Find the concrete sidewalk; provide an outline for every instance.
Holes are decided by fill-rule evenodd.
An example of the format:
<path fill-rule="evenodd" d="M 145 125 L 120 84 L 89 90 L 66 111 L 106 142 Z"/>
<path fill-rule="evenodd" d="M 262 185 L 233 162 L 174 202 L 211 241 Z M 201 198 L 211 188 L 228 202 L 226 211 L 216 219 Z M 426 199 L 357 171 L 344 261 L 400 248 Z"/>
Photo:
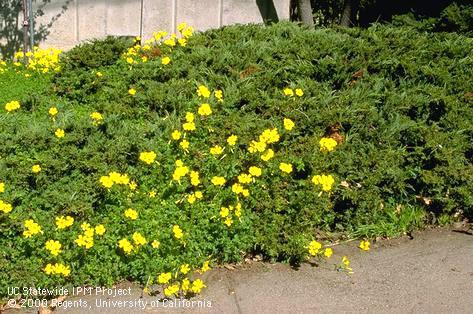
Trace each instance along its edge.
<path fill-rule="evenodd" d="M 124 301 L 148 303 L 143 310 L 121 306 L 115 303 L 104 309 L 104 297 L 81 297 L 82 301 L 87 302 L 87 308 L 56 309 L 55 313 L 245 313 L 404 313 L 473 313 L 473 235 L 441 229 L 435 229 L 413 234 L 415 239 L 404 238 L 377 242 L 368 253 L 356 248 L 357 242 L 351 242 L 334 247 L 334 255 L 327 261 L 316 267 L 306 263 L 296 270 L 282 264 L 271 264 L 256 262 L 235 267 L 235 269 L 219 268 L 206 273 L 205 281 L 208 287 L 199 298 L 201 303 L 156 303 L 157 297 L 147 297 L 141 298 L 141 288 L 131 285 L 124 284 L 117 286 L 123 288 L 132 287 L 132 296 L 109 298 L 108 301 Z M 334 270 L 336 264 L 340 264 L 342 255 L 346 255 L 350 258 L 354 274 L 350 275 Z M 70 301 L 78 301 L 77 297 Z"/>

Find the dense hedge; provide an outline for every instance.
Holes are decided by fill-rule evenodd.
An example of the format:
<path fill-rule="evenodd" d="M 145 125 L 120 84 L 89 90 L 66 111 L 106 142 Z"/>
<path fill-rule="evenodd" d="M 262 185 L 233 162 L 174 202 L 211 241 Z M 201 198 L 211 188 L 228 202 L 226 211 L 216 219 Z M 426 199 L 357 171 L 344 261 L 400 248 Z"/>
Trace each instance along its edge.
<path fill-rule="evenodd" d="M 473 89 L 473 40 L 456 34 L 420 33 L 410 28 L 398 28 L 376 25 L 367 29 L 328 29 L 308 30 L 289 23 L 281 23 L 267 27 L 254 25 L 225 27 L 196 35 L 186 45 L 170 51 L 171 64 L 161 65 L 162 50 L 146 62 L 132 65 L 108 52 L 95 53 L 108 45 L 98 42 L 72 50 L 64 59 L 63 70 L 54 77 L 50 91 L 54 98 L 28 95 L 20 112 L 2 115 L 0 122 L 0 177 L 9 187 L 2 197 L 15 205 L 10 217 L 0 216 L 1 244 L 0 265 L 7 265 L 0 278 L 3 287 L 35 280 L 42 283 L 55 282 L 39 271 L 48 257 L 33 240 L 20 240 L 24 220 L 33 217 L 46 226 L 57 215 L 71 215 L 78 221 L 111 226 L 108 237 L 87 252 L 71 249 L 64 253 L 64 260 L 73 261 L 72 283 L 110 283 L 120 278 L 131 278 L 146 281 L 148 275 L 184 261 L 196 265 L 209 257 L 221 261 L 239 260 L 245 252 L 260 251 L 272 258 L 301 260 L 308 241 L 327 232 L 344 231 L 361 236 L 390 235 L 422 225 L 425 212 L 436 214 L 463 212 L 473 216 L 473 114 L 471 93 Z M 250 189 L 250 196 L 242 200 L 244 211 L 241 221 L 229 228 L 219 221 L 219 208 L 233 199 L 231 191 L 217 191 L 208 183 L 214 174 L 232 178 L 252 164 L 260 162 L 246 151 L 247 144 L 265 129 L 278 126 L 283 140 L 274 146 L 276 158 L 263 166 L 264 175 Z M 223 91 L 224 102 L 212 101 L 213 116 L 198 121 L 198 131 L 188 137 L 196 149 L 184 154 L 169 136 L 182 122 L 186 111 L 196 112 L 201 101 L 195 93 L 199 84 Z M 179 202 L 192 188 L 189 183 L 180 185 L 170 183 L 177 158 L 200 172 L 208 197 L 191 205 Z M 144 250 L 132 258 L 117 253 L 117 240 L 137 229 L 148 236 L 157 236 L 163 244 L 163 251 Z M 120 190 L 109 192 L 100 186 L 99 179 L 111 171 L 126 173 L 138 183 L 138 191 L 130 196 Z M 227 136 L 237 134 L 239 145 L 219 163 L 205 149 L 214 144 L 224 145 Z M 310 181 L 314 174 L 331 173 L 336 182 L 332 193 L 321 193 Z M 171 226 L 178 223 L 189 236 L 185 248 L 171 242 Z M 341 142 L 333 153 L 320 153 L 319 141 L 324 136 L 336 136 Z M 139 160 L 140 152 L 155 150 L 159 164 L 149 168 Z M 141 222 L 123 223 L 123 210 L 131 206 L 139 210 Z M 97 110 L 104 115 L 104 123 L 98 127 L 91 124 L 89 114 Z M 278 162 L 290 162 L 295 166 L 292 175 L 281 175 Z M 286 97 L 282 91 L 287 87 L 303 89 L 304 97 Z M 297 124 L 292 132 L 283 133 L 282 118 L 290 118 Z M 53 123 L 47 113 L 50 106 L 59 107 L 58 117 Z M 38 175 L 31 174 L 31 164 L 40 163 L 44 170 Z M 54 138 L 54 130 L 59 127 L 65 130 L 66 136 L 60 140 Z M 150 190 L 157 190 L 156 199 L 145 196 Z M 122 42 L 106 40 L 112 46 L 121 47 Z M 129 88 L 137 89 L 135 97 L 128 94 Z M 62 241 L 67 243 L 68 235 L 61 234 Z M 52 226 L 44 232 L 54 232 Z M 75 236 L 81 232 L 77 225 Z"/>

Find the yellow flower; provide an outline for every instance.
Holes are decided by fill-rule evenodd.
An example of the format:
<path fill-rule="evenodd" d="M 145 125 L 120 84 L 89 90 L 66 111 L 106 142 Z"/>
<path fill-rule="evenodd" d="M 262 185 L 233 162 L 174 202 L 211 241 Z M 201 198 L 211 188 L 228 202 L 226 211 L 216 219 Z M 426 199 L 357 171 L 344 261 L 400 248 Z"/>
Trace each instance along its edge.
<path fill-rule="evenodd" d="M 84 221 L 81 225 L 81 229 L 84 231 L 90 230 L 91 228 L 89 223 L 85 222 Z"/>
<path fill-rule="evenodd" d="M 187 150 L 189 148 L 189 144 L 191 144 L 186 140 L 185 139 L 180 142 L 180 146 L 185 150 Z"/>
<path fill-rule="evenodd" d="M 156 249 L 160 247 L 160 242 L 157 240 L 153 240 L 153 242 L 151 244 L 152 247 Z"/>
<path fill-rule="evenodd" d="M 220 216 L 223 218 L 227 217 L 229 214 L 229 208 L 225 207 L 221 207 L 220 212 Z"/>
<path fill-rule="evenodd" d="M 252 182 L 252 176 L 249 174 L 247 174 L 243 173 L 238 176 L 238 179 L 239 183 L 243 184 L 247 184 Z"/>
<path fill-rule="evenodd" d="M 57 256 L 61 251 L 61 243 L 58 241 L 52 240 L 48 240 L 45 244 L 45 246 L 46 250 L 50 251 L 50 252 L 53 256 Z"/>
<path fill-rule="evenodd" d="M 187 23 L 183 22 L 179 24 L 178 23 L 177 29 L 180 33 L 181 32 L 187 27 Z"/>
<path fill-rule="evenodd" d="M 177 294 L 179 291 L 179 285 L 180 284 L 176 283 L 172 285 L 170 285 L 164 289 L 164 292 L 165 296 L 169 297 L 177 295 Z"/>
<path fill-rule="evenodd" d="M 294 96 L 294 91 L 290 88 L 286 88 L 283 90 L 284 94 L 284 95 L 289 96 Z"/>
<path fill-rule="evenodd" d="M 106 188 L 111 188 L 113 186 L 114 182 L 112 178 L 108 176 L 102 176 L 100 179 L 100 183 Z"/>
<path fill-rule="evenodd" d="M 252 176 L 256 177 L 260 177 L 262 174 L 262 169 L 258 167 L 254 166 L 252 166 L 249 168 L 249 172 Z"/>
<path fill-rule="evenodd" d="M 359 245 L 359 248 L 365 251 L 368 251 L 370 248 L 370 242 L 368 241 L 361 241 Z"/>
<path fill-rule="evenodd" d="M 287 163 L 280 163 L 279 168 L 282 171 L 286 173 L 291 173 L 293 170 L 293 168 L 291 164 Z"/>
<path fill-rule="evenodd" d="M 178 165 L 175 170 L 173 174 L 173 180 L 178 181 L 180 181 L 180 178 L 186 175 L 189 171 L 188 167 L 187 166 L 183 166 L 183 163 L 182 165 Z M 177 163 L 181 160 L 179 160 L 175 162 Z"/>
<path fill-rule="evenodd" d="M 164 39 L 163 43 L 168 46 L 173 47 L 176 45 L 175 39 L 173 38 L 169 38 L 165 40 Z"/>
<path fill-rule="evenodd" d="M 7 112 L 9 112 L 19 109 L 21 107 L 19 102 L 17 101 L 12 101 L 5 104 L 5 108 Z"/>
<path fill-rule="evenodd" d="M 150 152 L 141 152 L 139 158 L 142 161 L 149 165 L 153 163 L 155 161 L 156 157 L 156 153 L 152 151 L 148 151 Z"/>
<path fill-rule="evenodd" d="M 314 240 L 310 242 L 308 247 L 309 253 L 310 255 L 315 256 L 316 256 L 320 249 L 321 249 L 322 245 L 318 242 Z"/>
<path fill-rule="evenodd" d="M 59 110 L 55 107 L 51 107 L 48 112 L 49 112 L 49 116 L 50 115 L 53 117 L 57 115 L 58 111 Z"/>
<path fill-rule="evenodd" d="M 173 140 L 177 140 L 176 141 L 180 139 L 181 137 L 181 132 L 177 131 L 179 130 L 174 130 L 172 134 L 171 135 Z"/>
<path fill-rule="evenodd" d="M 236 145 L 236 143 L 238 139 L 239 138 L 235 135 L 232 135 L 228 137 L 227 140 L 228 145 L 232 146 Z"/>
<path fill-rule="evenodd" d="M 232 192 L 236 193 L 234 194 L 239 194 L 243 192 L 244 189 L 243 186 L 238 183 L 234 183 L 232 186 Z"/>
<path fill-rule="evenodd" d="M 100 224 L 96 226 L 95 229 L 95 233 L 100 236 L 104 234 L 106 232 L 106 228 L 101 224 Z"/>
<path fill-rule="evenodd" d="M 187 131 L 193 131 L 197 128 L 196 127 L 194 122 L 187 122 L 183 124 L 183 129 Z"/>
<path fill-rule="evenodd" d="M 165 56 L 167 57 L 163 57 L 161 61 L 162 64 L 164 65 L 168 65 L 171 61 L 170 57 Z"/>
<path fill-rule="evenodd" d="M 333 250 L 330 248 L 326 248 L 324 251 L 324 255 L 326 258 L 330 258 L 333 254 Z"/>
<path fill-rule="evenodd" d="M 191 204 L 193 204 L 196 200 L 196 198 L 194 194 L 190 194 L 189 196 L 188 194 L 187 201 Z"/>
<path fill-rule="evenodd" d="M 224 224 L 228 226 L 229 227 L 233 224 L 233 220 L 229 217 L 227 217 L 224 222 Z"/>
<path fill-rule="evenodd" d="M 191 289 L 193 293 L 200 293 L 202 289 L 206 287 L 206 286 L 202 280 L 200 279 L 196 279 L 192 284 L 192 285 Z"/>
<path fill-rule="evenodd" d="M 70 216 L 65 216 L 67 217 L 61 216 L 57 217 L 56 218 L 56 223 L 57 229 L 64 229 L 74 224 L 74 218 Z"/>
<path fill-rule="evenodd" d="M 185 47 L 187 43 L 187 40 L 184 38 L 180 38 L 179 37 L 178 42 L 182 47 Z"/>
<path fill-rule="evenodd" d="M 254 141 L 254 140 L 250 142 L 250 146 L 248 149 L 248 150 L 250 153 L 263 152 L 265 151 L 267 144 L 266 146 L 266 142 L 262 141 Z"/>
<path fill-rule="evenodd" d="M 65 135 L 65 133 L 63 129 L 58 128 L 57 130 L 56 128 L 55 135 L 58 138 L 63 138 Z"/>
<path fill-rule="evenodd" d="M 202 85 L 200 85 L 197 90 L 198 97 L 199 96 L 205 98 L 209 98 L 210 96 L 210 92 L 208 88 Z"/>
<path fill-rule="evenodd" d="M 259 138 L 260 142 L 264 142 L 268 144 L 274 143 L 278 141 L 279 141 L 280 137 L 277 127 L 272 129 L 267 129 L 263 131 Z"/>
<path fill-rule="evenodd" d="M 172 277 L 172 275 L 169 271 L 168 273 L 161 273 L 158 277 L 158 283 L 161 284 L 165 284 L 169 282 Z"/>
<path fill-rule="evenodd" d="M 186 29 L 182 31 L 182 35 L 186 38 L 188 38 L 192 36 L 193 34 L 193 28 L 191 27 L 187 27 Z"/>
<path fill-rule="evenodd" d="M 32 172 L 35 173 L 39 173 L 41 170 L 41 166 L 37 164 L 35 165 L 33 165 L 32 168 Z"/>
<path fill-rule="evenodd" d="M 191 179 L 191 184 L 194 186 L 198 186 L 200 184 L 199 173 L 196 171 L 191 171 L 189 175 Z"/>
<path fill-rule="evenodd" d="M 132 88 L 128 90 L 128 93 L 133 96 L 136 94 L 136 90 L 133 88 Z"/>
<path fill-rule="evenodd" d="M 101 113 L 97 112 L 94 112 L 90 114 L 91 119 L 94 120 L 93 123 L 94 125 L 98 125 L 99 124 L 103 121 L 103 117 Z"/>
<path fill-rule="evenodd" d="M 5 190 L 5 184 L 2 182 L 0 182 L 0 193 L 3 193 Z"/>
<path fill-rule="evenodd" d="M 128 239 L 120 239 L 118 243 L 118 247 L 122 249 L 125 254 L 130 255 L 133 250 L 133 246 L 129 241 Z"/>
<path fill-rule="evenodd" d="M 347 267 L 351 264 L 350 263 L 349 259 L 345 256 L 342 257 L 342 263 L 345 264 L 343 265 Z"/>
<path fill-rule="evenodd" d="M 0 212 L 2 212 L 6 214 L 12 211 L 13 208 L 11 204 L 4 202 L 1 200 L 0 201 Z"/>
<path fill-rule="evenodd" d="M 139 246 L 141 245 L 145 245 L 147 242 L 146 238 L 138 232 L 134 232 L 134 234 L 132 236 L 133 242 L 134 240 L 135 245 Z"/>
<path fill-rule="evenodd" d="M 201 105 L 198 109 L 198 113 L 202 116 L 207 116 L 213 113 L 212 112 L 210 105 L 207 103 L 203 103 L 205 104 L 201 104 Z"/>
<path fill-rule="evenodd" d="M 317 175 L 312 178 L 312 182 L 316 185 L 322 185 L 322 190 L 327 192 L 331 190 L 333 185 L 335 181 L 333 177 L 330 175 Z"/>
<path fill-rule="evenodd" d="M 125 217 L 126 217 L 132 220 L 136 220 L 138 217 L 138 212 L 135 210 L 131 208 L 128 208 L 124 213 Z"/>
<path fill-rule="evenodd" d="M 186 274 L 190 271 L 190 269 L 189 264 L 183 264 L 185 265 L 181 265 L 180 270 L 181 273 L 185 275 Z"/>
<path fill-rule="evenodd" d="M 203 198 L 203 193 L 200 191 L 196 191 L 194 194 L 197 199 L 199 199 Z"/>
<path fill-rule="evenodd" d="M 268 149 L 262 156 L 261 154 L 261 159 L 264 161 L 268 161 L 272 158 L 274 157 L 274 151 L 272 149 Z"/>
<path fill-rule="evenodd" d="M 238 202 L 235 208 L 235 211 L 234 212 L 235 216 L 239 218 L 241 215 L 241 204 L 239 203 Z"/>
<path fill-rule="evenodd" d="M 128 185 L 131 191 L 132 191 L 136 190 L 137 186 L 136 182 L 132 181 L 128 184 Z"/>
<path fill-rule="evenodd" d="M 295 91 L 295 94 L 300 97 L 302 97 L 304 94 L 302 89 L 301 88 L 297 88 Z"/>
<path fill-rule="evenodd" d="M 181 228 L 177 225 L 174 225 L 172 230 L 175 238 L 177 239 L 181 239 L 183 236 L 183 232 Z"/>
<path fill-rule="evenodd" d="M 223 102 L 223 92 L 220 90 L 215 90 L 214 95 L 215 93 L 215 96 L 219 102 Z"/>
<path fill-rule="evenodd" d="M 24 221 L 24 226 L 25 230 L 23 232 L 23 236 L 26 238 L 28 238 L 34 235 L 39 233 L 43 233 L 40 226 L 37 223 L 30 219 Z"/>
<path fill-rule="evenodd" d="M 291 119 L 287 118 L 286 117 L 283 121 L 284 125 L 284 128 L 289 131 L 290 131 L 294 128 L 295 124 L 294 123 Z"/>
<path fill-rule="evenodd" d="M 70 272 L 70 267 L 60 263 L 57 263 L 53 265 L 51 264 L 47 264 L 43 270 L 48 275 L 61 275 L 65 277 L 69 276 Z"/>
<path fill-rule="evenodd" d="M 218 186 L 222 186 L 226 183 L 226 179 L 223 177 L 217 176 L 213 176 L 215 177 L 212 177 L 211 181 L 213 185 Z"/>
<path fill-rule="evenodd" d="M 104 75 L 100 72 L 96 72 L 96 76 L 98 77 L 102 77 Z"/>
<path fill-rule="evenodd" d="M 214 146 L 210 148 L 210 153 L 213 155 L 219 155 L 223 153 L 223 148 L 221 146 L 217 145 Z"/>
<path fill-rule="evenodd" d="M 182 280 L 181 288 L 184 293 L 186 293 L 190 288 L 190 282 L 188 278 L 186 278 Z"/>
<path fill-rule="evenodd" d="M 337 141 L 332 138 L 327 138 L 323 137 L 319 142 L 320 147 L 320 151 L 327 152 L 333 151 L 337 145 Z"/>
<path fill-rule="evenodd" d="M 186 114 L 185 118 L 187 122 L 194 122 L 195 117 L 193 113 L 190 112 L 186 112 Z"/>
<path fill-rule="evenodd" d="M 148 195 L 150 198 L 155 198 L 156 196 L 156 191 L 150 191 L 149 190 Z"/>
<path fill-rule="evenodd" d="M 127 57 L 126 60 L 127 63 L 132 64 L 134 63 L 134 59 L 130 57 Z"/>
<path fill-rule="evenodd" d="M 210 270 L 209 261 L 205 261 L 203 264 L 203 265 L 200 271 L 201 273 L 205 273 L 206 271 Z"/>

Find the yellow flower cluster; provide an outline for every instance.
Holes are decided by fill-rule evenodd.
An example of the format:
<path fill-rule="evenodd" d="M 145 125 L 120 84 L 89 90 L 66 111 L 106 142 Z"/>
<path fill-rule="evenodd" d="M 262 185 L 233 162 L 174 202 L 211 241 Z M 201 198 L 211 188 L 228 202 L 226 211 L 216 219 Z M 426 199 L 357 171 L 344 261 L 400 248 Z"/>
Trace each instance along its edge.
<path fill-rule="evenodd" d="M 309 253 L 310 255 L 315 256 L 317 255 L 322 247 L 322 244 L 315 240 L 314 240 L 310 242 L 308 247 Z"/>
<path fill-rule="evenodd" d="M 76 238 L 74 242 L 80 247 L 84 247 L 86 249 L 90 249 L 94 244 L 94 239 L 95 229 L 91 227 L 89 223 L 83 223 L 81 226 L 82 231 L 83 229 L 83 234 L 78 235 L 77 240 Z"/>
<path fill-rule="evenodd" d="M 207 116 L 212 114 L 212 111 L 210 105 L 207 103 L 202 103 L 198 109 L 198 114 L 202 116 Z"/>
<path fill-rule="evenodd" d="M 130 185 L 130 181 L 127 175 L 125 174 L 121 174 L 117 172 L 110 172 L 108 176 L 102 176 L 100 179 L 100 183 L 106 188 L 111 188 L 114 184 L 125 185 Z"/>
<path fill-rule="evenodd" d="M 132 253 L 134 248 L 133 246 L 128 239 L 121 239 L 120 241 L 119 239 L 118 246 L 121 250 L 122 249 L 125 254 L 128 255 Z"/>
<path fill-rule="evenodd" d="M 304 94 L 303 90 L 300 88 L 296 88 L 295 91 L 293 89 L 289 88 L 285 88 L 283 91 L 284 95 L 286 96 L 293 97 L 295 95 L 299 96 L 297 97 L 302 97 Z"/>
<path fill-rule="evenodd" d="M 60 263 L 57 263 L 53 265 L 51 264 L 47 264 L 44 269 L 44 272 L 48 275 L 61 275 L 65 277 L 69 276 L 71 271 L 70 268 L 70 267 Z"/>
<path fill-rule="evenodd" d="M 327 192 L 331 190 L 333 185 L 335 181 L 332 175 L 316 175 L 312 178 L 312 182 L 316 185 L 321 185 L 323 191 Z"/>
<path fill-rule="evenodd" d="M 127 208 L 129 209 L 125 210 L 124 215 L 125 217 L 130 219 L 132 220 L 136 220 L 138 217 L 138 212 L 135 210 L 131 208 Z"/>
<path fill-rule="evenodd" d="M 179 182 L 181 178 L 185 176 L 188 172 L 189 174 L 189 168 L 186 166 L 185 166 L 181 160 L 177 160 L 176 163 L 175 161 L 176 167 L 173 174 L 173 180 Z"/>
<path fill-rule="evenodd" d="M 11 112 L 19 109 L 21 106 L 19 101 L 11 101 L 5 104 L 5 109 L 7 112 Z"/>
<path fill-rule="evenodd" d="M 70 216 L 65 216 L 67 217 L 61 216 L 57 217 L 56 218 L 56 223 L 57 229 L 64 229 L 68 227 L 73 225 L 74 221 L 74 218 Z"/>
<path fill-rule="evenodd" d="M 171 52 L 174 47 L 178 44 L 183 47 L 187 45 L 188 39 L 192 36 L 194 31 L 192 27 L 188 27 L 186 23 L 180 23 L 177 30 L 180 32 L 182 37 L 180 38 L 175 34 L 170 34 L 168 37 L 168 33 L 164 31 L 153 32 L 153 37 L 144 41 L 144 45 L 140 44 L 141 40 L 139 36 L 136 37 L 134 46 L 128 49 L 123 55 L 123 59 L 130 65 L 147 62 L 150 58 L 154 58 L 161 55 L 163 51 Z M 171 58 L 167 56 L 163 56 L 161 59 L 161 65 L 167 65 L 171 62 Z"/>
<path fill-rule="evenodd" d="M 182 230 L 179 225 L 174 225 L 172 229 L 174 236 L 177 239 L 181 239 L 184 235 Z"/>
<path fill-rule="evenodd" d="M 56 128 L 55 135 L 58 138 L 63 138 L 65 135 L 65 131 L 62 129 L 58 128 L 57 130 Z"/>
<path fill-rule="evenodd" d="M 92 120 L 93 125 L 97 126 L 101 124 L 103 121 L 103 115 L 101 113 L 97 112 L 92 112 L 90 115 L 90 117 Z"/>
<path fill-rule="evenodd" d="M 286 173 L 291 173 L 293 171 L 293 167 L 292 164 L 286 163 L 282 163 L 284 162 L 280 163 L 279 168 L 282 171 Z"/>
<path fill-rule="evenodd" d="M 156 157 L 156 153 L 152 151 L 148 151 L 150 152 L 141 152 L 139 158 L 142 161 L 149 165 L 153 163 L 155 161 Z"/>
<path fill-rule="evenodd" d="M 60 242 L 55 240 L 48 240 L 45 244 L 45 249 L 49 251 L 51 255 L 56 256 L 61 252 L 61 248 L 62 246 Z"/>
<path fill-rule="evenodd" d="M 32 169 L 33 174 L 34 172 L 35 174 L 40 172 L 41 170 L 41 166 L 37 164 L 35 165 L 33 165 L 31 171 Z"/>
<path fill-rule="evenodd" d="M 359 248 L 363 250 L 364 251 L 368 251 L 370 248 L 370 242 L 368 241 L 361 241 L 359 245 Z"/>
<path fill-rule="evenodd" d="M 187 201 L 191 204 L 192 204 L 198 199 L 202 199 L 203 197 L 203 193 L 201 191 L 197 191 L 193 193 L 188 195 L 187 197 Z"/>
<path fill-rule="evenodd" d="M 213 178 L 212 176 L 211 182 L 213 185 L 218 186 L 222 186 L 226 183 L 226 179 L 224 177 L 218 176 L 214 176 Z"/>
<path fill-rule="evenodd" d="M 59 72 L 61 68 L 60 69 L 59 61 L 62 50 L 53 48 L 41 49 L 38 47 L 34 47 L 33 51 L 25 54 L 21 51 L 17 52 L 14 57 L 17 65 L 23 60 L 26 55 L 27 60 L 28 59 L 26 67 L 28 70 L 35 71 L 42 73 L 47 73 L 52 71 Z"/>
<path fill-rule="evenodd" d="M 319 142 L 320 148 L 321 151 L 325 152 L 329 152 L 334 150 L 337 145 L 337 141 L 332 138 L 327 138 L 323 137 Z"/>
<path fill-rule="evenodd" d="M 12 211 L 12 205 L 1 200 L 0 201 L 0 212 L 2 212 L 6 214 Z"/>
<path fill-rule="evenodd" d="M 343 256 L 342 259 L 342 264 L 341 268 L 345 270 L 350 274 L 353 274 L 353 271 L 351 267 L 350 266 L 350 261 L 347 256 Z"/>
<path fill-rule="evenodd" d="M 24 227 L 23 236 L 26 238 L 28 238 L 39 233 L 43 233 L 39 224 L 38 224 L 31 219 L 29 219 L 24 221 Z"/>
<path fill-rule="evenodd" d="M 242 208 L 241 203 L 238 202 L 236 206 L 234 207 L 230 205 L 231 206 L 225 207 L 221 207 L 220 212 L 220 217 L 224 219 L 224 224 L 228 226 L 229 228 L 233 223 L 232 214 L 239 219 L 241 217 L 242 213 Z"/>

